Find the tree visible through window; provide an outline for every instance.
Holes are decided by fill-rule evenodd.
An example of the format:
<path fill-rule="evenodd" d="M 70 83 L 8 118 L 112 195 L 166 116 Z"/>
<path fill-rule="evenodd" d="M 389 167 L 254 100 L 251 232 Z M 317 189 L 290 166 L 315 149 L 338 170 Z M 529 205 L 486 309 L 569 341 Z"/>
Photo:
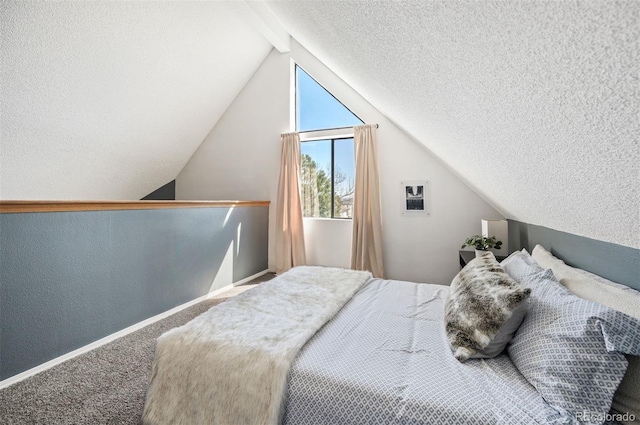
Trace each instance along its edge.
<path fill-rule="evenodd" d="M 355 166 L 353 138 L 338 138 L 332 139 L 305 141 L 301 142 L 301 160 L 302 176 L 301 189 L 303 212 L 304 217 L 351 218 L 353 209 L 353 197 L 355 182 Z M 299 132 L 308 132 L 363 124 L 364 123 L 300 68 L 296 65 L 296 125 Z"/>
<path fill-rule="evenodd" d="M 301 143 L 301 166 L 302 170 L 301 185 L 303 212 L 303 216 L 308 217 L 341 218 L 352 218 L 353 204 L 353 197 L 355 184 L 354 175 L 354 151 L 353 138 L 322 140 Z"/>

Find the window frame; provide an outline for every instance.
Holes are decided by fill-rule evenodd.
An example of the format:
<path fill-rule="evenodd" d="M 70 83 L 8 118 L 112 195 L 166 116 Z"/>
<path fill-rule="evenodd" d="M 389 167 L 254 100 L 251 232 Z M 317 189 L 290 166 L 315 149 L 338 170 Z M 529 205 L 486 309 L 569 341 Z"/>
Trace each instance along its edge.
<path fill-rule="evenodd" d="M 342 102 L 337 98 L 325 87 L 321 84 L 308 72 L 296 62 L 293 61 L 293 83 L 294 89 L 293 104 L 294 102 L 293 118 L 295 131 L 302 135 L 304 133 L 312 133 L 329 130 L 340 130 L 352 128 L 353 127 L 336 127 L 320 129 L 300 131 L 298 127 L 299 121 L 298 110 L 298 68 L 303 72 L 317 84 L 322 88 L 341 105 L 361 122 L 361 126 L 365 124 L 364 120 L 363 120 Z"/>
<path fill-rule="evenodd" d="M 299 122 L 298 95 L 298 68 L 303 72 L 330 95 L 341 105 L 360 121 L 362 125 L 366 124 L 363 120 L 342 102 L 337 98 L 325 87 L 321 84 L 308 72 L 293 60 L 293 101 L 294 105 L 292 118 L 294 122 L 293 126 L 300 136 L 300 143 L 324 140 L 331 141 L 331 217 L 302 217 L 306 219 L 343 220 L 353 220 L 353 217 L 335 217 L 335 141 L 343 139 L 354 139 L 355 137 L 353 126 L 345 127 L 321 128 L 321 129 L 299 131 L 298 126 Z"/>
<path fill-rule="evenodd" d="M 335 194 L 336 196 L 335 187 L 335 140 L 341 140 L 354 139 L 353 135 L 350 136 L 346 135 L 347 136 L 342 136 L 330 138 L 315 138 L 311 140 L 307 139 L 303 141 L 301 139 L 300 143 L 319 141 L 331 141 L 331 168 L 330 172 L 331 176 L 331 217 L 323 217 L 303 216 L 303 218 L 320 219 L 352 220 L 354 217 L 335 217 Z"/>

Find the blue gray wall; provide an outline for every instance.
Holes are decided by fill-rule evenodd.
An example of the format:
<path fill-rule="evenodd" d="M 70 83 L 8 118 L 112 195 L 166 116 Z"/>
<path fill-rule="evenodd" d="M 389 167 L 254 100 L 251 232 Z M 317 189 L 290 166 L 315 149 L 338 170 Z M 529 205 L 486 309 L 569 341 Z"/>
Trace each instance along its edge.
<path fill-rule="evenodd" d="M 268 243 L 268 207 L 238 207 L 234 208 L 198 208 L 145 210 L 0 214 L 0 381 L 217 289 L 212 283 L 230 246 L 233 254 L 233 282 L 237 281 L 267 269 Z"/>

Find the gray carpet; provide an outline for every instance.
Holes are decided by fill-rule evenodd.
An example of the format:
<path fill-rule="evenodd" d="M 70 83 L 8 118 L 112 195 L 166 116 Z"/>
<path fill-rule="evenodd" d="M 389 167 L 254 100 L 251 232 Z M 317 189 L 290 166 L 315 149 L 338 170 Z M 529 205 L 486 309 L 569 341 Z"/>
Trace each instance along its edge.
<path fill-rule="evenodd" d="M 0 391 L 0 424 L 44 424 L 48 425 L 67 424 L 117 424 L 136 425 L 141 424 L 141 417 L 154 354 L 156 338 L 166 331 L 183 324 L 217 304 L 275 276 L 267 274 L 247 284 L 229 290 L 209 300 L 200 303 L 83 355 L 70 360 Z"/>

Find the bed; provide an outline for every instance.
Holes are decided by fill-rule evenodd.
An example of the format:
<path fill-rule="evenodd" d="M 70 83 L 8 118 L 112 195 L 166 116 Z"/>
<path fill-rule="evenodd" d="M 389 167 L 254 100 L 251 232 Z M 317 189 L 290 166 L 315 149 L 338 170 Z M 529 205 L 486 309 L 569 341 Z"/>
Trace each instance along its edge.
<path fill-rule="evenodd" d="M 598 324 L 587 337 L 598 336 L 598 347 L 606 345 L 607 351 L 587 367 L 588 378 L 573 371 L 585 358 L 571 358 L 564 364 L 563 354 L 536 355 L 534 342 L 548 337 L 531 333 L 534 337 L 516 334 L 508 350 L 493 358 L 458 361 L 453 355 L 443 319 L 446 300 L 452 290 L 447 286 L 377 279 L 360 274 L 348 285 L 343 285 L 342 271 L 323 268 L 299 268 L 216 307 L 183 327 L 170 331 L 159 339 L 143 420 L 146 425 L 175 424 L 312 424 L 526 424 L 609 423 L 612 418 L 635 424 L 635 416 L 597 416 L 604 404 L 608 407 L 627 367 L 622 351 L 640 353 L 640 322 L 625 315 L 621 325 L 614 311 L 598 304 L 586 308 L 590 319 L 597 316 Z M 573 296 L 552 275 L 526 256 L 515 266 L 505 266 L 517 279 L 535 287 L 532 276 L 549 280 L 551 299 Z M 567 386 L 577 386 L 578 381 L 594 379 L 595 388 L 580 391 L 564 400 L 556 400 L 557 388 L 563 385 L 540 375 L 541 368 L 569 371 Z M 592 414 L 565 405 L 593 395 Z M 302 299 L 320 300 L 317 314 L 302 303 Z M 325 273 L 322 279 L 298 285 L 300 278 Z M 527 321 L 530 311 L 519 328 L 535 328 L 538 319 Z M 232 333 L 222 325 L 230 319 L 238 328 Z M 326 303 L 322 300 L 337 293 L 342 300 Z M 593 330 L 603 325 L 606 342 Z M 287 304 L 279 298 L 282 291 L 292 296 Z M 295 343 L 283 343 L 279 338 L 289 334 Z M 563 328 L 561 338 L 578 338 Z M 538 332 L 546 332 L 551 325 L 538 325 Z M 328 288 L 324 287 L 328 275 L 333 279 Z M 570 307 L 577 303 L 567 297 Z"/>
<path fill-rule="evenodd" d="M 459 362 L 453 357 L 444 331 L 443 310 L 449 288 L 445 286 L 388 280 L 371 279 L 341 311 L 304 346 L 293 364 L 289 378 L 285 419 L 285 425 L 310 424 L 443 424 L 458 423 L 481 424 L 533 424 L 568 423 L 565 417 L 549 406 L 518 371 L 506 353 L 491 359 Z"/>

